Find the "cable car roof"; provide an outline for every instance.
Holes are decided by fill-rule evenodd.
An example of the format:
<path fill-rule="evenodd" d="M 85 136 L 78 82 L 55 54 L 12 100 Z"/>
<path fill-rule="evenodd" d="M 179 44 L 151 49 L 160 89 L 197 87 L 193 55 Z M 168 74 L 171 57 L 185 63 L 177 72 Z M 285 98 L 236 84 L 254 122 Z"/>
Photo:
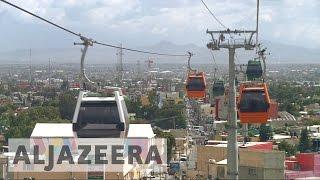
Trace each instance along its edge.
<path fill-rule="evenodd" d="M 259 60 L 249 60 L 248 63 L 248 65 L 260 65 L 261 63 L 261 61 Z"/>
<path fill-rule="evenodd" d="M 201 78 L 205 75 L 203 74 L 191 74 L 187 76 L 190 77 L 197 77 Z"/>
<path fill-rule="evenodd" d="M 243 90 L 245 91 L 255 91 L 260 90 L 258 91 L 263 90 L 264 92 L 264 88 L 262 87 L 248 87 Z"/>
<path fill-rule="evenodd" d="M 115 101 L 115 97 L 84 97 L 83 96 L 82 101 Z"/>

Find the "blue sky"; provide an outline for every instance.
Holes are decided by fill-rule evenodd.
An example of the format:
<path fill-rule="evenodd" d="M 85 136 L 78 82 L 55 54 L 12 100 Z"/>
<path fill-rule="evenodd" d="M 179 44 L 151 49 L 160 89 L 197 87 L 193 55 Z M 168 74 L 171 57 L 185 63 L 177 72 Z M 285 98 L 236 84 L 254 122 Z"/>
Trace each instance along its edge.
<path fill-rule="evenodd" d="M 167 40 L 179 44 L 186 44 L 193 43 L 203 47 L 210 38 L 205 32 L 207 28 L 211 30 L 218 30 L 223 29 L 209 14 L 199 0 L 8 0 L 14 3 L 73 30 L 89 37 L 102 41 L 115 44 L 122 42 L 125 46 L 136 47 L 154 44 L 160 41 Z M 320 0 L 261 0 L 260 27 L 261 39 L 288 44 L 306 47 L 320 48 Z M 30 48 L 43 48 L 72 47 L 77 38 L 53 27 L 0 2 L 0 12 L 1 42 L 0 46 L 1 51 Z M 204 0 L 219 19 L 228 27 L 240 29 L 255 29 L 256 0 Z"/>

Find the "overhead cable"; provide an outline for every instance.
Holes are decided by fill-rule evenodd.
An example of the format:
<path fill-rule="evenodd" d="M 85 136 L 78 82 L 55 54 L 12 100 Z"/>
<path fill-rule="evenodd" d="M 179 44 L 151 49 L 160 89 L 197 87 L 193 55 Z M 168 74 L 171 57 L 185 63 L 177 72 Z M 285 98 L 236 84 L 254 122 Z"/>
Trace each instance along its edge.
<path fill-rule="evenodd" d="M 201 1 L 202 3 L 208 11 L 213 17 L 223 28 L 228 29 L 228 27 L 223 24 L 214 14 L 209 8 L 206 3 L 202 0 Z"/>
<path fill-rule="evenodd" d="M 114 48 L 121 49 L 134 52 L 148 54 L 156 55 L 161 56 L 167 56 L 186 57 L 190 55 L 186 54 L 175 54 L 163 53 L 148 51 L 139 50 L 135 49 L 122 47 L 114 45 L 101 42 L 90 39 L 83 36 L 79 33 L 77 33 L 73 31 L 55 23 L 42 17 L 31 12 L 21 7 L 9 2 L 5 0 L 0 0 L 1 1 L 19 10 L 24 12 L 41 20 L 58 28 L 67 32 L 71 34 L 79 37 L 83 40 L 88 40 L 93 42 L 91 43 L 93 43 L 109 47 Z"/>

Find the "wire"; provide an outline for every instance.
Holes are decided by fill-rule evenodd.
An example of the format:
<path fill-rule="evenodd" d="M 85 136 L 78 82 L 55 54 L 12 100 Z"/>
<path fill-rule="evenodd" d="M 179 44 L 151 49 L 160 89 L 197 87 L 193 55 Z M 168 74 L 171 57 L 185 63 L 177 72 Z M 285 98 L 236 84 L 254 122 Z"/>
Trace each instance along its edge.
<path fill-rule="evenodd" d="M 208 11 L 219 24 L 226 29 L 230 29 L 222 23 L 214 14 L 209 8 L 203 0 L 201 0 L 201 1 Z M 234 39 L 234 36 L 232 35 L 231 34 L 230 32 L 228 33 L 231 39 Z"/>
<path fill-rule="evenodd" d="M 41 20 L 58 28 L 76 36 L 79 37 L 83 40 L 90 40 L 79 33 L 77 33 L 71 30 L 57 24 L 44 18 L 37 15 L 23 8 L 9 2 L 5 0 L 0 0 L 1 1 L 11 6 L 24 12 Z M 148 51 L 144 51 L 135 49 L 127 48 L 109 44 L 100 42 L 93 40 L 92 41 L 93 43 L 109 47 L 114 48 L 121 49 L 134 52 L 148 54 L 163 56 L 170 56 L 181 57 L 185 57 L 190 56 L 187 54 L 175 54 L 161 53 Z"/>
<path fill-rule="evenodd" d="M 209 51 L 210 53 L 214 63 L 217 68 L 217 63 L 214 55 L 212 51 L 210 49 Z"/>
<path fill-rule="evenodd" d="M 39 19 L 54 26 L 63 30 L 76 36 L 80 37 L 81 35 L 78 33 L 76 33 L 68 29 L 54 23 L 39 16 L 35 14 L 20 7 L 5 0 L 0 0 L 1 1 L 20 10 Z"/>
<path fill-rule="evenodd" d="M 210 49 L 209 51 L 210 53 L 214 63 L 215 68 L 214 77 L 216 77 L 216 75 L 219 69 L 214 55 L 212 51 Z"/>
<path fill-rule="evenodd" d="M 187 54 L 173 54 L 161 53 L 155 52 L 145 51 L 134 49 L 122 47 L 113 45 L 100 42 L 96 41 L 93 41 L 93 43 L 108 47 L 121 49 L 129 51 L 141 53 L 148 54 L 163 56 L 168 56 L 183 57 L 181 56 L 185 57 L 189 55 Z"/>
<path fill-rule="evenodd" d="M 228 27 L 223 24 L 214 14 L 209 8 L 203 0 L 201 0 L 202 4 L 205 6 L 208 11 L 219 24 L 226 29 L 228 29 Z"/>

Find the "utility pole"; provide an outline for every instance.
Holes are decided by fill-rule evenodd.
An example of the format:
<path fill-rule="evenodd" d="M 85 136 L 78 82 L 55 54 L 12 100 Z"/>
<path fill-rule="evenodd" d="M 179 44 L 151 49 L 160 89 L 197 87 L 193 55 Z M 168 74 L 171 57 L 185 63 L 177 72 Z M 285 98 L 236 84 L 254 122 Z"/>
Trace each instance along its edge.
<path fill-rule="evenodd" d="M 258 40 L 259 42 L 259 35 L 258 37 L 259 33 L 258 31 L 259 29 L 259 4 L 260 0 L 257 0 L 257 10 L 256 14 L 257 12 L 256 17 L 256 45 L 260 44 L 259 43 Z M 257 47 L 256 49 L 258 49 Z"/>
<path fill-rule="evenodd" d="M 29 50 L 29 84 L 31 87 L 32 79 L 32 72 L 31 59 L 31 47 Z"/>
<path fill-rule="evenodd" d="M 207 47 L 212 50 L 220 50 L 220 48 L 228 49 L 229 53 L 229 97 L 228 112 L 229 110 L 228 128 L 227 163 L 227 171 L 228 179 L 238 179 L 239 173 L 238 153 L 237 132 L 237 124 L 236 101 L 236 97 L 235 74 L 235 53 L 236 49 L 243 48 L 246 50 L 253 50 L 255 46 L 252 41 L 253 36 L 256 31 L 248 30 L 250 31 L 240 30 L 232 30 L 228 29 L 221 31 L 211 31 L 207 30 L 207 33 L 211 35 L 212 41 L 207 44 Z M 232 36 L 233 34 L 242 35 L 245 37 L 244 42 L 235 41 Z M 225 38 L 226 35 L 230 35 L 230 39 Z"/>
<path fill-rule="evenodd" d="M 51 61 L 49 57 L 48 71 L 48 76 L 49 76 L 48 81 L 49 83 L 48 84 L 50 89 L 51 87 Z"/>
<path fill-rule="evenodd" d="M 142 77 L 142 72 L 140 60 L 138 60 L 137 63 L 137 79 L 140 81 Z"/>
<path fill-rule="evenodd" d="M 117 72 L 118 76 L 117 78 L 119 82 L 120 86 L 122 84 L 123 76 L 123 53 L 122 44 L 120 44 L 118 50 L 117 55 L 118 59 L 118 63 Z"/>
<path fill-rule="evenodd" d="M 148 63 L 147 64 L 147 86 L 148 88 L 151 83 L 152 77 L 152 76 L 151 72 L 150 72 L 153 66 L 154 61 L 150 58 L 144 62 Z"/>

